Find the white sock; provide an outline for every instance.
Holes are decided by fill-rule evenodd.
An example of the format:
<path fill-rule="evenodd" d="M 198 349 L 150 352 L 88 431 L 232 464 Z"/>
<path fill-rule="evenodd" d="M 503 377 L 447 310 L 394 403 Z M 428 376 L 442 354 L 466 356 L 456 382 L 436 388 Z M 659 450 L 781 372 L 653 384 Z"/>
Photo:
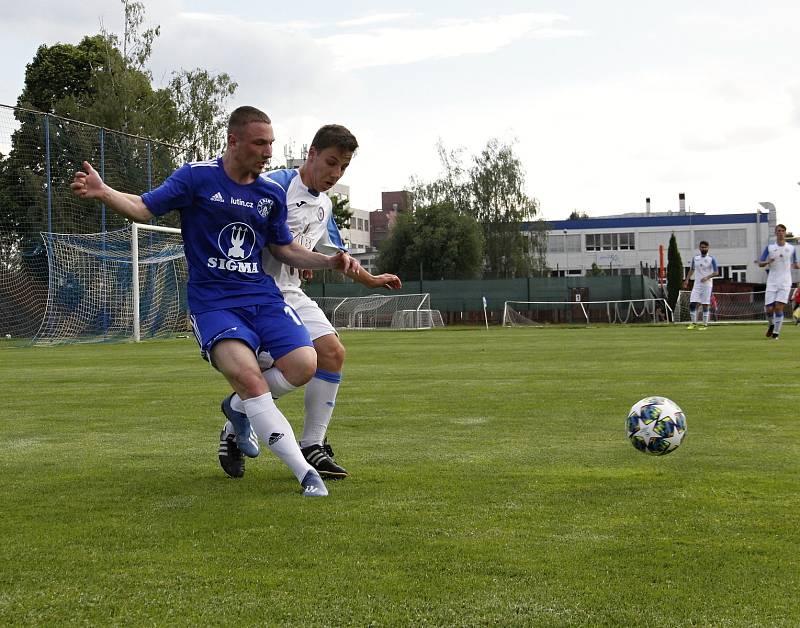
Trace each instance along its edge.
<path fill-rule="evenodd" d="M 300 482 L 307 472 L 312 468 L 305 459 L 295 438 L 291 425 L 275 404 L 270 393 L 266 393 L 258 397 L 244 400 L 243 403 L 248 417 L 254 430 L 261 440 L 267 444 L 270 450 L 278 456 L 290 469 Z"/>
<path fill-rule="evenodd" d="M 305 397 L 305 414 L 304 429 L 301 440 L 301 446 L 305 447 L 315 444 L 322 444 L 330 422 L 335 405 L 335 401 L 341 379 L 341 373 L 335 373 L 318 369 L 314 376 L 306 386 Z"/>
<path fill-rule="evenodd" d="M 273 367 L 261 373 L 266 381 L 273 399 L 277 399 L 286 394 L 298 388 L 289 383 L 278 368 Z M 231 407 L 238 412 L 245 412 L 244 406 L 241 399 L 238 394 L 234 394 L 231 400 Z"/>
<path fill-rule="evenodd" d="M 694 309 L 690 309 L 690 313 L 691 323 L 694 324 L 697 322 L 697 312 L 696 308 Z"/>
<path fill-rule="evenodd" d="M 708 309 L 704 309 L 703 316 L 703 322 L 706 326 L 709 322 L 710 316 L 710 312 Z"/>
<path fill-rule="evenodd" d="M 296 389 L 297 387 L 293 385 L 286 379 L 281 371 L 276 367 L 272 367 L 263 372 L 262 375 L 266 381 L 273 399 L 278 399 L 282 396 Z"/>
<path fill-rule="evenodd" d="M 783 312 L 778 312 L 774 314 L 774 326 L 773 335 L 779 335 L 784 318 Z"/>

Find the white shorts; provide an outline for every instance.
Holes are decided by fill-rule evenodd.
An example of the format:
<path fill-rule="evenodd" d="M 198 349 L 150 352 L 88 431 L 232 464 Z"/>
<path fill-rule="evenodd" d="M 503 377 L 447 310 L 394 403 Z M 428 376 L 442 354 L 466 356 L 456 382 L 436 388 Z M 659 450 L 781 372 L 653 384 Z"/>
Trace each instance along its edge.
<path fill-rule="evenodd" d="M 773 289 L 768 288 L 765 293 L 765 306 L 776 302 L 789 303 L 790 286 L 785 288 Z"/>
<path fill-rule="evenodd" d="M 327 318 L 321 308 L 309 297 L 305 293 L 296 291 L 286 291 L 284 294 L 284 299 L 297 313 L 300 317 L 304 325 L 308 330 L 311 337 L 312 341 L 329 334 L 338 334 L 333 326 Z"/>
<path fill-rule="evenodd" d="M 331 334 L 338 334 L 321 309 L 316 303 L 304 293 L 295 291 L 285 291 L 284 300 L 296 311 L 310 335 L 312 342 L 321 337 Z M 261 351 L 258 355 L 258 361 L 262 371 L 271 367 L 274 361 L 270 353 Z"/>
<path fill-rule="evenodd" d="M 712 282 L 695 281 L 690 297 L 690 303 L 700 303 L 704 305 L 709 305 L 712 293 L 713 286 Z"/>

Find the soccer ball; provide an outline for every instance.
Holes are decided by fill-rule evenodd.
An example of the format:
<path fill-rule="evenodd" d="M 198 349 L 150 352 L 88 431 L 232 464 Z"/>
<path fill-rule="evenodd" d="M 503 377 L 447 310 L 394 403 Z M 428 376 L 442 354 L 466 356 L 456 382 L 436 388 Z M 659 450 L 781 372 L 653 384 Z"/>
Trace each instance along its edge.
<path fill-rule="evenodd" d="M 638 450 L 648 454 L 657 455 L 665 455 L 677 449 L 686 434 L 686 418 L 682 410 L 676 403 L 665 397 L 654 396 L 643 399 L 632 406 L 626 422 L 626 432 L 633 446 Z"/>

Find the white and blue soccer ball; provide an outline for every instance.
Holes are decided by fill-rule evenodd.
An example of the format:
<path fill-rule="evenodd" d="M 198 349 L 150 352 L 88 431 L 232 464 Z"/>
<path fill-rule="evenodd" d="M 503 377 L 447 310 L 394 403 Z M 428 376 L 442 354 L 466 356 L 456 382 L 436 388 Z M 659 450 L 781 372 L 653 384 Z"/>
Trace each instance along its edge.
<path fill-rule="evenodd" d="M 626 422 L 626 430 L 629 440 L 636 449 L 645 453 L 655 455 L 666 455 L 679 447 L 685 436 L 687 427 L 685 414 L 677 404 L 668 398 L 653 396 L 641 400 L 632 406 Z"/>

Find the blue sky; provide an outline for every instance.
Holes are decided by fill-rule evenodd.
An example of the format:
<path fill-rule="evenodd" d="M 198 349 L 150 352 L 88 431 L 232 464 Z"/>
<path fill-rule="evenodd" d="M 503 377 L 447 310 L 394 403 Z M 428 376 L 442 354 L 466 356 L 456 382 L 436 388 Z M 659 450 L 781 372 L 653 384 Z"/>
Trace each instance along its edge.
<path fill-rule="evenodd" d="M 800 78 L 795 67 L 800 54 L 800 3 L 778 0 L 759 3 L 739 0 L 605 1 L 388 2 L 296 3 L 211 2 L 204 0 L 145 0 L 149 24 L 161 24 L 151 64 L 157 83 L 165 81 L 171 69 L 201 67 L 229 73 L 240 85 L 232 105 L 253 104 L 266 110 L 274 120 L 280 159 L 284 143 L 294 143 L 296 153 L 320 125 L 330 122 L 344 123 L 358 136 L 361 147 L 342 183 L 350 184 L 352 205 L 366 210 L 380 207 L 380 191 L 404 188 L 412 175 L 430 179 L 439 173 L 435 145 L 440 138 L 449 148 L 465 147 L 466 155 L 476 154 L 491 137 L 513 142 L 526 170 L 528 193 L 540 200 L 543 217 L 562 220 L 574 209 L 597 215 L 643 210 L 648 195 L 655 211 L 678 209 L 678 194 L 683 191 L 693 212 L 753 211 L 761 200 L 776 203 L 779 218 L 789 225 L 800 217 Z M 114 0 L 87 0 L 72 4 L 51 0 L 33 0 L 4 7 L 1 103 L 14 104 L 24 81 L 24 69 L 40 43 L 78 42 L 83 35 L 97 32 L 101 23 L 119 33 L 122 19 L 121 5 Z"/>

